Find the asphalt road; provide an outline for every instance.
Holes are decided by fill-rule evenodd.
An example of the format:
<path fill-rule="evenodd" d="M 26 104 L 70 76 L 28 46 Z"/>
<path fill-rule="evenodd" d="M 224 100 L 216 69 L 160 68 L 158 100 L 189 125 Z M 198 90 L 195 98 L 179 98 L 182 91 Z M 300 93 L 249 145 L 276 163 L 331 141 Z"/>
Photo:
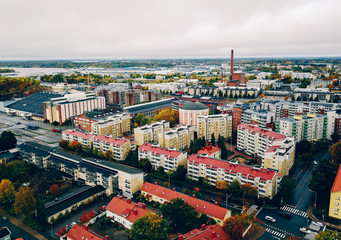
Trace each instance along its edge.
<path fill-rule="evenodd" d="M 11 231 L 12 235 L 12 239 L 21 238 L 25 239 L 26 240 L 36 240 L 38 239 L 34 237 L 25 231 L 11 223 L 10 221 L 3 221 L 1 218 L 0 221 L 0 227 L 6 227 Z"/>
<path fill-rule="evenodd" d="M 293 196 L 291 204 L 284 206 L 284 210 L 291 212 L 291 219 L 280 217 L 277 213 L 277 209 L 273 210 L 263 209 L 259 212 L 257 217 L 262 221 L 265 222 L 266 232 L 264 235 L 259 238 L 260 240 L 275 239 L 283 239 L 285 233 L 285 237 L 294 235 L 299 237 L 303 237 L 305 235 L 299 231 L 299 228 L 309 225 L 311 221 L 307 216 L 306 212 L 310 204 L 314 203 L 314 192 L 309 191 L 309 184 L 314 166 L 313 166 L 301 172 L 302 169 L 298 169 L 294 174 L 294 177 L 300 173 L 297 179 L 297 184 Z M 314 160 L 319 161 L 325 158 L 331 158 L 327 150 L 326 150 Z M 277 222 L 273 223 L 265 220 L 265 216 L 270 216 L 275 218 Z"/>

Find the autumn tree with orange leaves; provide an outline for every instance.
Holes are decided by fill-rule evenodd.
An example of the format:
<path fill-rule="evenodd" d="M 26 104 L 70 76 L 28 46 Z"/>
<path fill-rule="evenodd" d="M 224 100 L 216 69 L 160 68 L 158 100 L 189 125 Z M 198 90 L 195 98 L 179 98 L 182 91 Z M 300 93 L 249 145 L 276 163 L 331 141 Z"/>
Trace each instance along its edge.
<path fill-rule="evenodd" d="M 73 141 L 69 143 L 69 148 L 75 151 L 80 150 L 82 146 L 82 144 L 76 141 Z"/>
<path fill-rule="evenodd" d="M 253 198 L 257 196 L 257 189 L 250 184 L 251 183 L 247 183 L 243 185 L 242 184 L 241 189 L 244 194 L 245 191 L 245 197 L 248 198 Z"/>
<path fill-rule="evenodd" d="M 236 214 L 236 215 L 227 219 L 224 223 L 223 228 L 226 233 L 229 234 L 232 240 L 238 240 L 242 238 L 243 233 L 250 224 L 252 224 L 255 218 L 255 213 L 253 212 L 249 214 L 245 211 L 240 214 Z"/>
<path fill-rule="evenodd" d="M 164 120 L 170 122 L 170 126 L 173 127 L 179 122 L 179 111 L 177 111 L 169 109 L 166 109 L 161 111 L 154 117 L 154 121 Z"/>
<path fill-rule="evenodd" d="M 226 190 L 228 189 L 228 185 L 229 185 L 227 181 L 221 180 L 223 181 L 218 180 L 215 185 L 215 187 L 221 190 Z"/>

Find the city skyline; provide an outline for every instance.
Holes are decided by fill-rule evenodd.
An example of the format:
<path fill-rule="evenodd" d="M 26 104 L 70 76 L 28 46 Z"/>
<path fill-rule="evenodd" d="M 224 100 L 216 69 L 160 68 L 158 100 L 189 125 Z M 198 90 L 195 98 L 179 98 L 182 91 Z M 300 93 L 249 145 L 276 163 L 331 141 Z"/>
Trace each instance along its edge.
<path fill-rule="evenodd" d="M 338 10 L 341 6 L 341 2 L 335 0 L 323 1 L 296 1 L 274 2 L 265 0 L 261 1 L 249 1 L 242 3 L 238 3 L 231 1 L 217 1 L 213 4 L 203 1 L 142 1 L 134 1 L 119 3 L 115 1 L 98 1 L 95 5 L 88 1 L 60 1 L 52 3 L 39 0 L 31 2 L 17 0 L 11 1 L 4 0 L 0 4 L 0 24 L 2 31 L 9 34 L 0 39 L 0 60 L 40 60 L 79 59 L 156 59 L 191 58 L 229 58 L 229 52 L 231 48 L 236 49 L 235 58 L 288 57 L 330 57 L 341 56 L 341 34 L 337 29 L 337 24 L 341 19 Z"/>

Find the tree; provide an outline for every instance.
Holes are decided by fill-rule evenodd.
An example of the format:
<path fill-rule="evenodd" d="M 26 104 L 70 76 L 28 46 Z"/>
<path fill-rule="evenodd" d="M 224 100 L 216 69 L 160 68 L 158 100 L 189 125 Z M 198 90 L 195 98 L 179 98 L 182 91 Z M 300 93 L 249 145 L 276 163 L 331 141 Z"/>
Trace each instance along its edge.
<path fill-rule="evenodd" d="M 106 159 L 110 161 L 114 160 L 113 159 L 113 152 L 110 150 L 109 150 L 105 152 L 104 157 Z"/>
<path fill-rule="evenodd" d="M 215 146 L 215 138 L 214 133 L 212 133 L 211 138 L 212 147 L 213 146 Z"/>
<path fill-rule="evenodd" d="M 311 144 L 310 142 L 306 140 L 303 140 L 299 142 L 296 145 L 296 152 L 298 155 L 302 155 L 302 154 L 311 152 Z"/>
<path fill-rule="evenodd" d="M 73 141 L 69 143 L 69 148 L 75 151 L 80 150 L 82 146 L 82 144 L 77 141 Z"/>
<path fill-rule="evenodd" d="M 177 199 L 173 199 L 167 204 L 162 205 L 161 208 L 162 213 L 165 219 L 170 222 L 170 226 L 173 227 L 174 231 L 179 232 L 187 232 L 191 230 L 195 227 L 196 219 L 198 215 L 198 214 L 195 210 L 195 208 L 190 205 L 182 199 L 180 198 L 175 198 Z"/>
<path fill-rule="evenodd" d="M 311 153 L 304 153 L 302 156 L 302 163 L 306 165 L 311 165 L 314 160 L 314 158 Z"/>
<path fill-rule="evenodd" d="M 130 238 L 134 240 L 153 240 L 155 239 L 164 240 L 168 239 L 168 231 L 167 226 L 165 220 L 158 215 L 159 214 L 147 213 L 146 215 L 140 218 L 134 222 L 130 231 Z"/>
<path fill-rule="evenodd" d="M 14 135 L 11 131 L 5 131 L 1 133 L 0 138 L 0 151 L 6 150 L 8 149 L 15 148 L 17 141 L 17 140 Z"/>
<path fill-rule="evenodd" d="M 50 186 L 49 191 L 52 195 L 57 195 L 59 193 L 60 189 L 58 185 L 56 184 L 54 184 Z"/>
<path fill-rule="evenodd" d="M 7 179 L 2 179 L 1 183 L 0 184 L 0 204 L 8 208 L 11 204 L 12 200 L 13 202 L 15 198 L 15 190 L 13 185 L 11 181 Z"/>
<path fill-rule="evenodd" d="M 65 140 L 61 140 L 59 143 L 59 146 L 65 149 L 68 147 L 69 143 L 69 142 Z"/>
<path fill-rule="evenodd" d="M 174 173 L 173 177 L 175 180 L 179 180 L 182 181 L 186 179 L 186 171 L 187 173 L 185 166 L 181 165 L 180 164 Z"/>
<path fill-rule="evenodd" d="M 248 198 L 252 198 L 256 197 L 258 192 L 256 188 L 251 185 L 250 183 L 247 183 L 241 186 L 241 190 L 244 194 L 245 192 L 245 197 Z"/>
<path fill-rule="evenodd" d="M 293 193 L 294 190 L 296 186 L 296 180 L 293 178 L 288 176 L 284 176 L 282 180 L 280 186 L 279 192 L 278 194 L 281 199 L 282 197 L 284 202 L 288 202 L 291 200 Z"/>
<path fill-rule="evenodd" d="M 244 232 L 248 225 L 252 224 L 255 218 L 255 213 L 248 214 L 246 210 L 240 214 L 236 214 L 235 216 L 229 218 L 224 222 L 223 226 L 223 230 L 230 236 L 232 240 L 237 240 L 242 239 L 241 237 L 243 232 Z"/>
<path fill-rule="evenodd" d="M 340 136 L 337 132 L 333 132 L 335 133 L 331 134 L 331 136 L 333 143 L 335 143 L 339 141 L 340 140 Z"/>
<path fill-rule="evenodd" d="M 221 190 L 227 190 L 229 185 L 227 181 L 221 180 L 223 181 L 218 180 L 215 185 L 215 187 Z"/>
<path fill-rule="evenodd" d="M 326 231 L 321 231 L 316 235 L 314 239 L 317 240 L 341 240 L 341 238 L 337 233 L 337 232 L 329 230 L 324 230 Z"/>
<path fill-rule="evenodd" d="M 138 166 L 143 170 L 146 172 L 149 172 L 147 173 L 151 172 L 152 168 L 152 164 L 151 163 L 148 159 L 143 159 L 143 158 L 138 162 Z"/>
<path fill-rule="evenodd" d="M 235 180 L 229 184 L 229 188 L 228 189 L 229 193 L 230 193 L 236 196 L 239 196 L 241 191 L 241 186 L 239 181 L 237 180 Z"/>
<path fill-rule="evenodd" d="M 31 212 L 35 210 L 36 208 L 36 199 L 35 199 L 33 190 L 30 187 L 26 186 L 21 186 L 15 196 L 14 210 L 15 214 L 19 215 L 23 215 L 26 219 L 30 219 L 31 217 Z"/>
<path fill-rule="evenodd" d="M 338 141 L 338 142 L 332 145 L 329 149 L 330 155 L 331 153 L 331 158 L 334 163 L 341 163 L 341 140 Z"/>
<path fill-rule="evenodd" d="M 15 160 L 15 161 L 8 163 L 6 167 L 6 171 L 11 174 L 9 176 L 9 177 L 12 182 L 18 181 L 19 179 L 22 180 L 26 178 L 27 174 L 27 170 L 26 163 L 23 161 L 19 160 Z"/>

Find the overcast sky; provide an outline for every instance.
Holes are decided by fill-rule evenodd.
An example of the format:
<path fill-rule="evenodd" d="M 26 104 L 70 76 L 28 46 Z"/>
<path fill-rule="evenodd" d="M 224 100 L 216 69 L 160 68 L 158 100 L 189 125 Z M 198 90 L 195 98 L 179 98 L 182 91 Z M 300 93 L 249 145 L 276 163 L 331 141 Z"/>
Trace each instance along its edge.
<path fill-rule="evenodd" d="M 231 48 L 235 48 L 235 57 L 319 56 L 341 56 L 341 0 L 204 0 L 68 0 L 0 0 L 0 60 L 24 59 L 107 59 L 140 58 L 219 57 L 227 57 Z"/>

